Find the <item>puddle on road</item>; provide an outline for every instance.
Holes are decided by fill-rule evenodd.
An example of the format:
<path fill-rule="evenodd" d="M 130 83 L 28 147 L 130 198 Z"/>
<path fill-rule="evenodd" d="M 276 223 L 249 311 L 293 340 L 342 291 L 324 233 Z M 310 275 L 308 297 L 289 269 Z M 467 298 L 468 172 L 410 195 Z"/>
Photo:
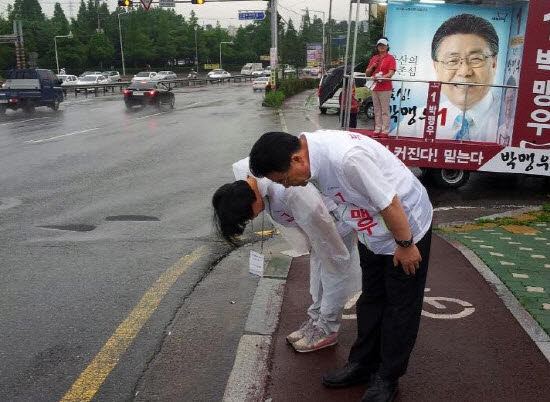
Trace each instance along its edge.
<path fill-rule="evenodd" d="M 66 225 L 52 225 L 38 226 L 41 228 L 59 230 L 69 231 L 80 232 L 88 232 L 93 230 L 97 227 L 93 225 L 79 224 L 70 224 Z"/>
<path fill-rule="evenodd" d="M 138 215 L 118 215 L 116 216 L 109 216 L 104 219 L 107 221 L 160 221 L 160 219 L 156 217 L 152 216 Z"/>

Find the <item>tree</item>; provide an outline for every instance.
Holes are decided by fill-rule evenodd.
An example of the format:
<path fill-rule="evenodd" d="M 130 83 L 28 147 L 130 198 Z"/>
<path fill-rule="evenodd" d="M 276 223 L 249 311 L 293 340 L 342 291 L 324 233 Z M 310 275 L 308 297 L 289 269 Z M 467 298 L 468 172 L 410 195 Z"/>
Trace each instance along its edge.
<path fill-rule="evenodd" d="M 54 9 L 54 13 L 51 21 L 53 25 L 56 35 L 67 35 L 70 30 L 69 22 L 68 21 L 62 8 L 60 3 L 55 3 Z"/>
<path fill-rule="evenodd" d="M 109 65 L 112 61 L 114 54 L 114 48 L 112 44 L 107 37 L 107 36 L 102 33 L 96 32 L 91 37 L 88 47 L 88 60 L 95 66 L 99 65 L 103 70 L 103 65 Z"/>

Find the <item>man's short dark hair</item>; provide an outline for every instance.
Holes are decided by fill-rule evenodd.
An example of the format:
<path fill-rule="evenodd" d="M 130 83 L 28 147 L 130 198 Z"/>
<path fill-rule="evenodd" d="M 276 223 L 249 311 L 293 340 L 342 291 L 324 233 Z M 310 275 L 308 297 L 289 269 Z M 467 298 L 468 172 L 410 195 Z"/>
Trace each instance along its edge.
<path fill-rule="evenodd" d="M 492 56 L 497 56 L 499 49 L 499 38 L 493 25 L 485 19 L 472 14 L 460 14 L 445 21 L 438 29 L 434 35 L 432 42 L 431 54 L 434 61 L 437 61 L 437 55 L 440 45 L 446 37 L 457 34 L 472 34 L 482 37 L 487 43 Z"/>
<path fill-rule="evenodd" d="M 232 183 L 228 183 L 221 186 L 214 194 L 212 200 L 212 204 L 214 208 L 214 223 L 220 235 L 229 243 L 236 246 L 239 243 L 237 237 L 243 233 L 247 221 L 254 217 L 252 205 L 256 199 L 256 196 L 250 185 L 245 180 L 240 180 Z"/>
<path fill-rule="evenodd" d="M 283 132 L 267 132 L 258 139 L 252 148 L 250 155 L 250 169 L 253 175 L 257 177 L 264 177 L 272 172 L 285 172 L 289 170 L 290 166 L 291 156 L 299 150 L 301 146 L 299 138 L 293 135 Z"/>

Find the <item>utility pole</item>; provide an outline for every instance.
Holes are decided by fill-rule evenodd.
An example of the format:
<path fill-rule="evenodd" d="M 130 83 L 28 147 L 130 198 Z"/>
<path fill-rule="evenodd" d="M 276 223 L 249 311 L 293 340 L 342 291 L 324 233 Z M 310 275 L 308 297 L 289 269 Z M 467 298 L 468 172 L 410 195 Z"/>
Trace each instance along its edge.
<path fill-rule="evenodd" d="M 329 26 L 328 37 L 328 44 L 327 42 L 328 48 L 328 55 L 329 69 L 332 65 L 332 26 L 331 22 L 332 8 L 332 0 L 330 0 L 329 7 L 329 13 L 328 22 Z"/>
<path fill-rule="evenodd" d="M 276 81 L 277 74 L 278 54 L 278 41 L 277 6 L 277 0 L 271 0 L 271 44 L 270 57 L 271 75 L 276 74 L 272 80 L 272 86 L 274 86 Z"/>

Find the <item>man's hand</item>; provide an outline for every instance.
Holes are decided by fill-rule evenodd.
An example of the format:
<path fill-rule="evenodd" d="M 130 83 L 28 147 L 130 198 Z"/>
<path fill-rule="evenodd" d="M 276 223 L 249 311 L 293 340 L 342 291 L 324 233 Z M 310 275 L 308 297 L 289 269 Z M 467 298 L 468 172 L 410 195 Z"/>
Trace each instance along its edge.
<path fill-rule="evenodd" d="M 420 253 L 416 246 L 414 244 L 406 248 L 398 246 L 395 251 L 393 261 L 395 266 L 402 265 L 404 271 L 407 275 L 414 274 L 419 267 L 419 265 L 422 260 Z"/>

